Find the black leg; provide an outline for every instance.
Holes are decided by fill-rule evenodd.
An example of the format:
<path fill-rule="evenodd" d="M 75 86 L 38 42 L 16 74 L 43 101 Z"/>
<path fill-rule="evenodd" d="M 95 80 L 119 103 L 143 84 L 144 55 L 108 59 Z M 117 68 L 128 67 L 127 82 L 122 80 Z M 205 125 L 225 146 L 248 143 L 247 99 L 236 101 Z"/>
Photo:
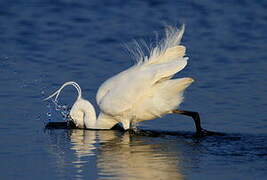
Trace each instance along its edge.
<path fill-rule="evenodd" d="M 193 118 L 195 123 L 196 133 L 201 133 L 202 130 L 201 126 L 200 117 L 198 112 L 189 111 L 179 110 L 174 110 L 173 113 L 180 114 L 192 117 Z"/>
<path fill-rule="evenodd" d="M 194 120 L 196 131 L 196 135 L 199 136 L 217 135 L 222 135 L 222 133 L 215 133 L 217 132 L 208 131 L 202 128 L 201 125 L 200 117 L 198 112 L 189 111 L 181 110 L 173 110 L 173 113 L 180 114 L 192 117 Z"/>

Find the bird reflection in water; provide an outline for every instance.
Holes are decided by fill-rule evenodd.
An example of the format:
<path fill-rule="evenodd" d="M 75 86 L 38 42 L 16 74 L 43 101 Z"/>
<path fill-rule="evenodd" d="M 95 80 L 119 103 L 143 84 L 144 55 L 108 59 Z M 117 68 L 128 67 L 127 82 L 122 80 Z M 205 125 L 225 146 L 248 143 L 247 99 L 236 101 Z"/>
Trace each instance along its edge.
<path fill-rule="evenodd" d="M 77 129 L 71 131 L 70 140 L 72 145 L 71 149 L 75 151 L 75 159 L 72 164 L 78 169 L 78 173 L 84 172 L 85 176 L 87 176 L 86 170 L 83 166 L 87 163 L 86 157 L 94 155 L 96 156 L 96 164 L 98 171 L 98 179 L 175 179 L 184 179 L 179 169 L 179 154 L 177 150 L 172 152 L 168 147 L 171 143 L 171 140 L 165 140 L 157 142 L 153 138 L 149 137 L 134 136 L 127 132 L 124 133 L 116 131 L 99 131 L 81 130 Z M 88 176 L 90 176 L 90 172 L 88 172 Z"/>

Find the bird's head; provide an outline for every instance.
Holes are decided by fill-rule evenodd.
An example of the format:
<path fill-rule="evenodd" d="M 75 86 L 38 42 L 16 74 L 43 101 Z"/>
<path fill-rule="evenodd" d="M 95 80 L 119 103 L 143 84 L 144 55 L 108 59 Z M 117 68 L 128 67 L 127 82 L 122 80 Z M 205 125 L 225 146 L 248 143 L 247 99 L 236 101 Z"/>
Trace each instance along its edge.
<path fill-rule="evenodd" d="M 90 102 L 82 98 L 78 98 L 73 105 L 70 111 L 69 116 L 71 120 L 75 123 L 76 127 L 81 128 L 85 128 L 88 126 L 87 124 L 89 120 L 89 119 L 94 120 L 95 120 L 96 117 L 94 108 Z"/>

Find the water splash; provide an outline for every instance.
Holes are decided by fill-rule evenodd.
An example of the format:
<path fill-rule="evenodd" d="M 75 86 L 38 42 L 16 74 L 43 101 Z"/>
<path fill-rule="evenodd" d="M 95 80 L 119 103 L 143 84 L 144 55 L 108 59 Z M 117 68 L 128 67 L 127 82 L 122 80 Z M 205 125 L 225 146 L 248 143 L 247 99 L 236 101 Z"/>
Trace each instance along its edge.
<path fill-rule="evenodd" d="M 49 102 L 46 106 L 48 110 L 47 109 L 46 116 L 47 117 L 44 121 L 44 123 L 47 124 L 49 122 L 51 122 L 52 112 L 51 104 Z"/>
<path fill-rule="evenodd" d="M 46 113 L 45 113 L 47 118 L 46 119 L 44 123 L 46 123 L 46 124 L 52 121 L 52 119 L 57 119 L 55 118 L 56 114 L 60 114 L 63 120 L 63 121 L 67 121 L 68 123 L 69 119 L 70 108 L 71 109 L 67 104 L 61 104 L 56 100 L 52 99 L 52 101 L 47 103 L 46 107 L 47 109 Z M 43 91 L 41 91 L 41 94 L 43 95 L 46 93 Z"/>
<path fill-rule="evenodd" d="M 57 100 L 52 99 L 52 101 L 54 105 L 54 109 L 55 111 L 60 113 L 64 121 L 67 121 L 68 120 L 68 116 L 70 112 L 70 108 L 71 109 L 68 105 L 64 104 L 60 104 Z"/>

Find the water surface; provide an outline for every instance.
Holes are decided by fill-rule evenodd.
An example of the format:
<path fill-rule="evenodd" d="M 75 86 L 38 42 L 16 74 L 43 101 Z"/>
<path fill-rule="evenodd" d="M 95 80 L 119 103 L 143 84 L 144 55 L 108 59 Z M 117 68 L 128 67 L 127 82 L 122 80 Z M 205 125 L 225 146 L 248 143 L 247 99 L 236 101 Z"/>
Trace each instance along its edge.
<path fill-rule="evenodd" d="M 267 26 L 266 1 L 214 1 L 208 0 L 200 1 L 162 1 L 158 0 L 140 1 L 82 1 L 58 0 L 50 1 L 42 0 L 12 1 L 0 1 L 0 96 L 1 140 L 0 157 L 1 179 L 149 179 L 264 179 L 267 175 L 267 148 L 266 144 L 267 132 L 267 94 L 267 60 L 267 36 L 266 32 Z M 187 48 L 190 64 L 176 77 L 193 77 L 197 81 L 185 92 L 186 99 L 180 108 L 199 112 L 202 118 L 203 126 L 207 129 L 226 133 L 225 137 L 210 137 L 202 139 L 196 139 L 191 136 L 194 130 L 191 118 L 175 115 L 169 115 L 163 118 L 140 124 L 141 129 L 173 132 L 173 135 L 151 136 L 140 136 L 114 131 L 52 130 L 45 130 L 44 125 L 49 121 L 63 121 L 62 115 L 54 110 L 53 103 L 42 102 L 42 99 L 66 81 L 74 80 L 81 85 L 84 97 L 95 105 L 95 95 L 100 84 L 109 77 L 131 66 L 133 62 L 123 47 L 123 43 L 130 44 L 135 39 L 143 39 L 148 42 L 155 42 L 155 31 L 162 35 L 165 24 L 178 26 L 186 23 L 186 32 L 182 42 Z M 76 95 L 72 88 L 67 88 L 62 95 L 61 104 L 72 105 Z"/>

